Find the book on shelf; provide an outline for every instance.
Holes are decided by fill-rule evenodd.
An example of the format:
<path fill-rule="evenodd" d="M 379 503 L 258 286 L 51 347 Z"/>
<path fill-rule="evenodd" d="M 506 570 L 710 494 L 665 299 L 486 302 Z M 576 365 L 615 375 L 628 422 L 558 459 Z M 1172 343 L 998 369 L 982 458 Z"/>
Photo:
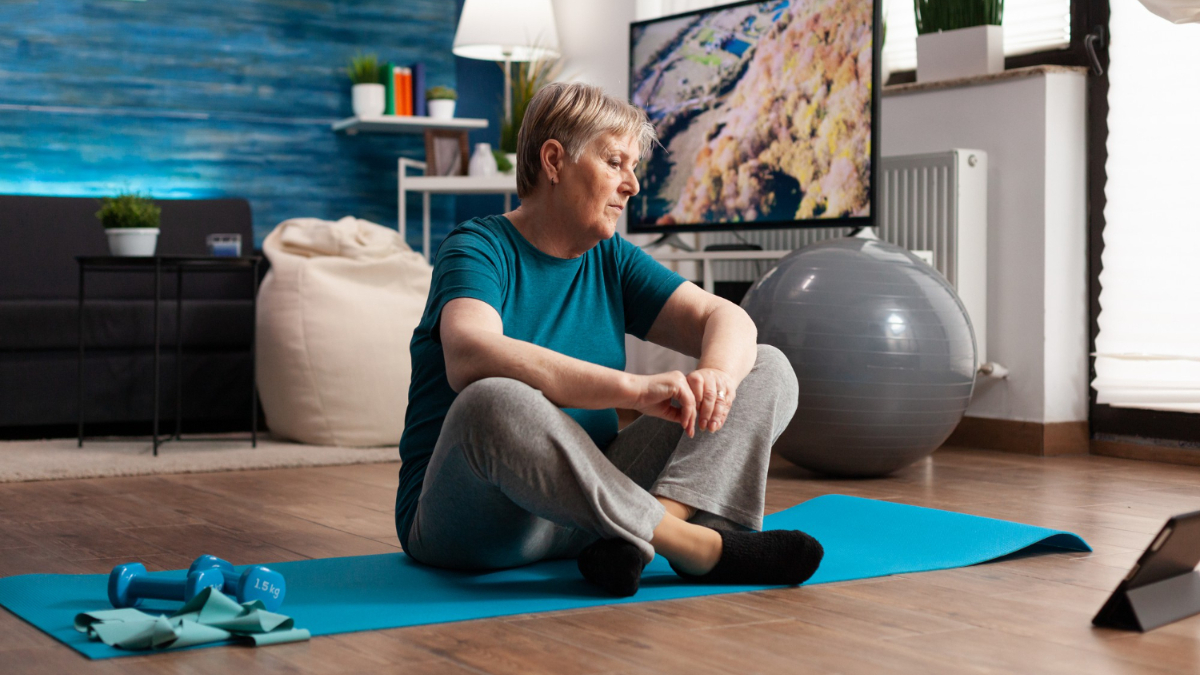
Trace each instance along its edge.
<path fill-rule="evenodd" d="M 392 75 L 395 66 L 392 62 L 387 62 L 381 67 L 380 78 L 385 87 L 385 104 L 384 115 L 395 115 L 395 110 L 394 104 L 395 96 L 395 92 L 394 79 Z"/>
<path fill-rule="evenodd" d="M 393 114 L 399 116 L 403 116 L 407 114 L 405 107 L 405 68 L 398 66 L 393 66 L 392 71 L 392 85 L 393 97 L 392 102 Z"/>
<path fill-rule="evenodd" d="M 415 63 L 408 67 L 397 66 L 394 62 L 388 62 L 381 67 L 381 78 L 385 87 L 385 106 L 384 115 L 409 116 L 427 116 L 427 109 L 425 95 L 425 68 L 423 63 Z"/>
<path fill-rule="evenodd" d="M 411 65 L 412 79 L 413 107 L 413 114 L 417 116 L 427 116 L 426 100 L 425 95 L 425 68 L 423 62 L 418 62 Z"/>
<path fill-rule="evenodd" d="M 403 72 L 404 84 L 403 88 L 404 114 L 410 116 L 414 115 L 413 106 L 412 72 L 410 67 L 404 67 Z"/>

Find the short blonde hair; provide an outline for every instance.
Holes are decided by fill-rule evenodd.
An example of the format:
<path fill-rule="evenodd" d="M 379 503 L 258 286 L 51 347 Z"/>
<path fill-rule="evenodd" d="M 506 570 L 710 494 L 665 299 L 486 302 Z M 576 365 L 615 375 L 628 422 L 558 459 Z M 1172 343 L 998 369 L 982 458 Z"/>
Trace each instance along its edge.
<path fill-rule="evenodd" d="M 562 144 L 568 156 L 574 161 L 578 160 L 586 147 L 602 134 L 611 133 L 624 137 L 631 135 L 637 138 L 641 157 L 647 153 L 658 137 L 644 111 L 622 99 L 607 95 L 598 87 L 581 83 L 551 83 L 539 90 L 529 103 L 518 135 L 516 171 L 518 196 L 523 199 L 534 192 L 541 169 L 540 150 L 547 140 L 556 140 Z"/>

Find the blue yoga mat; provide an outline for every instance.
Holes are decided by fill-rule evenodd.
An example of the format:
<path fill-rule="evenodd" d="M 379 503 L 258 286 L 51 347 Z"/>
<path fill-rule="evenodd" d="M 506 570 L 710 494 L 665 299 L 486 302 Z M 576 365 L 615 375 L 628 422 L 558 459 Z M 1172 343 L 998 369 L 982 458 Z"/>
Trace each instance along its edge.
<path fill-rule="evenodd" d="M 420 566 L 401 553 L 276 563 L 269 566 L 283 574 L 288 584 L 286 601 L 279 611 L 294 618 L 296 627 L 308 629 L 313 636 L 564 609 L 732 593 L 770 588 L 762 586 L 708 586 L 687 584 L 674 574 L 660 555 L 646 569 L 638 595 L 616 600 L 581 579 L 573 560 L 547 562 L 516 569 L 487 573 L 462 573 Z M 1086 541 L 1071 533 L 1012 522 L 883 501 L 828 494 L 766 517 L 764 529 L 799 529 L 810 533 L 823 544 L 826 554 L 822 564 L 808 584 L 814 584 L 965 566 L 985 562 L 1028 549 L 1091 551 Z M 72 627 L 77 613 L 111 608 L 106 597 L 107 575 L 61 575 L 33 574 L 0 579 L 0 604 L 75 650 L 95 659 L 136 654 L 91 641 Z M 146 611 L 174 612 L 179 603 L 146 604 Z M 154 573 L 162 577 L 183 578 L 183 571 Z"/>

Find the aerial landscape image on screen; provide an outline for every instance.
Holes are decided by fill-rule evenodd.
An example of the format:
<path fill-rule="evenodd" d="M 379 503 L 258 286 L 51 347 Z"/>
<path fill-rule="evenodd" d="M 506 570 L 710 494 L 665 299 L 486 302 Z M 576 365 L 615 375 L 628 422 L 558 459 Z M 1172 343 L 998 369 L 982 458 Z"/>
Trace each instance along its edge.
<path fill-rule="evenodd" d="M 637 169 L 642 191 L 629 202 L 629 218 L 633 228 L 829 219 L 870 215 L 873 0 L 774 0 L 635 25 L 631 32 L 631 101 L 648 113 L 662 144 Z"/>

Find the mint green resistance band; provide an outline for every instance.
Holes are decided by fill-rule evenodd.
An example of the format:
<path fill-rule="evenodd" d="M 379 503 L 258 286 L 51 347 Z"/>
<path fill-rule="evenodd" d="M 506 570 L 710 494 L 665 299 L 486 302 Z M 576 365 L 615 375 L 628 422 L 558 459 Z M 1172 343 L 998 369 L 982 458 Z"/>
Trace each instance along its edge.
<path fill-rule="evenodd" d="M 288 616 L 267 611 L 260 600 L 240 604 L 214 588 L 206 588 L 171 616 L 149 614 L 133 608 L 94 611 L 78 614 L 75 619 L 75 629 L 88 635 L 90 639 L 121 649 L 134 650 L 157 650 L 174 649 L 234 639 L 238 641 L 258 646 L 307 640 L 311 637 L 308 630 L 294 628 L 294 620 Z"/>

